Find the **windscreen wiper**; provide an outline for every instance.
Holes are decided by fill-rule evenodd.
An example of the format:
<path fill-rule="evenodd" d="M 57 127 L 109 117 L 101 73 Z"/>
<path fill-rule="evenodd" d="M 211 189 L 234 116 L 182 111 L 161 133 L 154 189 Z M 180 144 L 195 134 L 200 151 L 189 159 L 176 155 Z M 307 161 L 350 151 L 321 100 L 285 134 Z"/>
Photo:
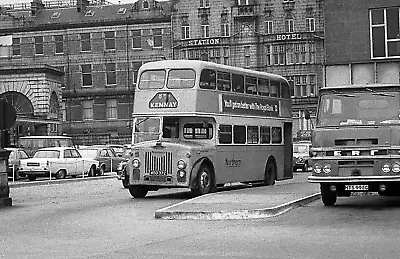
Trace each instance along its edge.
<path fill-rule="evenodd" d="M 365 88 L 366 90 L 372 93 L 372 95 L 384 96 L 389 97 L 395 97 L 394 95 L 386 93 L 379 92 L 379 93 L 369 88 Z"/>
<path fill-rule="evenodd" d="M 355 98 L 358 96 L 351 94 L 347 94 L 340 92 L 338 92 L 334 90 L 332 92 L 337 95 L 340 96 L 348 97 Z"/>

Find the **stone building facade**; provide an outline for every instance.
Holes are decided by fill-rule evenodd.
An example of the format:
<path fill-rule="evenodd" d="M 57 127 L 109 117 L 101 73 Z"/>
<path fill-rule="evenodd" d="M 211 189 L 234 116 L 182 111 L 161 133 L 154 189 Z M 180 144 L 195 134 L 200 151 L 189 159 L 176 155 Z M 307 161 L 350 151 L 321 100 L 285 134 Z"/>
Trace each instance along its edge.
<path fill-rule="evenodd" d="M 17 70 L 21 66 L 32 69 L 36 66 L 50 66 L 63 74 L 57 93 L 60 93 L 60 127 L 57 133 L 72 136 L 78 144 L 119 143 L 130 143 L 134 89 L 138 68 L 146 62 L 171 58 L 170 19 L 170 3 L 151 0 L 141 0 L 131 4 L 115 5 L 103 1 L 99 3 L 82 0 L 63 2 L 41 2 L 41 0 L 32 0 L 31 5 L 20 8 L 12 6 L 2 8 L 0 18 L 0 35 L 4 35 L 0 40 L 9 44 L 4 44 L 1 50 L 0 67 L 7 65 Z M 38 85 L 38 98 L 44 100 L 48 93 L 47 89 Z M 0 94 L 5 94 L 9 91 L 7 87 L 0 87 Z M 16 88 L 12 90 L 28 97 L 25 92 Z M 43 134 L 43 131 L 31 131 L 29 135 Z M 38 112 L 34 106 L 34 113 Z M 19 80 L 16 74 L 15 81 Z M 18 134 L 24 132 L 14 131 Z"/>
<path fill-rule="evenodd" d="M 380 0 L 355 0 L 351 1 L 339 0 L 325 0 L 326 46 L 326 86 L 346 85 L 353 84 L 390 83 L 400 83 L 400 2 L 396 0 L 378 1 Z"/>
<path fill-rule="evenodd" d="M 313 117 L 316 107 L 318 89 L 323 86 L 324 38 L 324 31 L 323 0 L 220 0 L 214 1 L 204 0 L 198 1 L 180 0 L 174 2 L 171 16 L 173 39 L 172 53 L 174 59 L 198 59 L 279 74 L 293 81 L 292 95 L 294 114 L 294 140 L 309 139 L 312 126 L 311 122 L 304 119 L 304 109 L 308 107 Z"/>

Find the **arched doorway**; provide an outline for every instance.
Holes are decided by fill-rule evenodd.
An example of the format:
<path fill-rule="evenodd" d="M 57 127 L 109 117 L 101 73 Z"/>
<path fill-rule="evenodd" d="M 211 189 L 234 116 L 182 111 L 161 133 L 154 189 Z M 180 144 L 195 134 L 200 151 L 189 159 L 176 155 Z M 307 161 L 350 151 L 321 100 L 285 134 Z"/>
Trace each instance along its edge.
<path fill-rule="evenodd" d="M 12 91 L 11 91 L 0 94 L 0 99 L 4 99 L 13 106 L 16 111 L 17 115 L 29 116 L 33 116 L 34 115 L 34 111 L 33 106 L 30 100 L 24 95 L 18 92 Z"/>

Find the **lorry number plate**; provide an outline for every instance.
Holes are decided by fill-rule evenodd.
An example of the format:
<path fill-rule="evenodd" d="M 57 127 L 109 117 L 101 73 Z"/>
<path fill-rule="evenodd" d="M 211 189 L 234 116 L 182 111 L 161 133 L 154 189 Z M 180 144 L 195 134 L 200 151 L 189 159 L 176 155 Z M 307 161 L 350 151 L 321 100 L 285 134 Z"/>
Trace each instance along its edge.
<path fill-rule="evenodd" d="M 367 191 L 368 189 L 368 185 L 345 185 L 345 191 Z"/>

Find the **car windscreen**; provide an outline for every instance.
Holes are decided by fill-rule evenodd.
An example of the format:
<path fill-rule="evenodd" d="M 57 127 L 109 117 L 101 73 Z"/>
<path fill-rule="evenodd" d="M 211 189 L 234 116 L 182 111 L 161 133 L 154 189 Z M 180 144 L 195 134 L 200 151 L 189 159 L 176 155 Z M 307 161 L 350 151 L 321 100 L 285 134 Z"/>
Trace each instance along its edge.
<path fill-rule="evenodd" d="M 35 153 L 34 158 L 60 158 L 60 151 L 56 150 L 40 150 Z"/>
<path fill-rule="evenodd" d="M 296 153 L 308 153 L 308 146 L 306 145 L 293 145 L 293 152 Z"/>
<path fill-rule="evenodd" d="M 95 149 L 80 149 L 79 152 L 83 158 L 84 157 L 94 159 L 97 155 L 97 150 Z"/>

